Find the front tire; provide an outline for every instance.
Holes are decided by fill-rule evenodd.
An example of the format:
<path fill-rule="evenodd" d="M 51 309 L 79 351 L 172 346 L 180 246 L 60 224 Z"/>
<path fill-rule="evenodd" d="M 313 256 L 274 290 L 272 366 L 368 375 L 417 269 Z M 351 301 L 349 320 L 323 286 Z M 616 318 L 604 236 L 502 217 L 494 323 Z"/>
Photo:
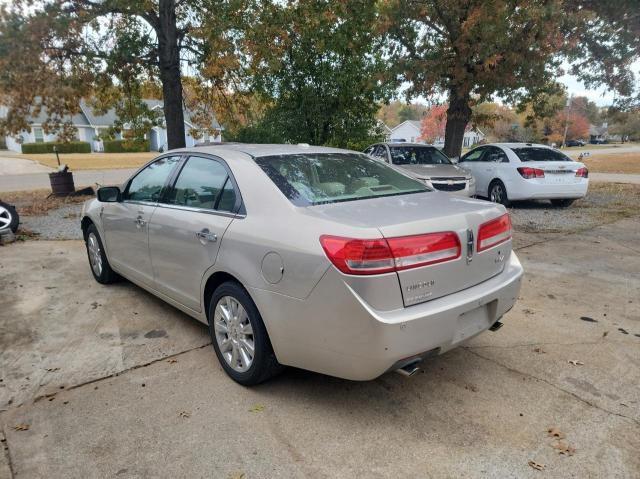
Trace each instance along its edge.
<path fill-rule="evenodd" d="M 510 206 L 510 201 L 509 201 L 506 188 L 503 183 L 499 180 L 494 180 L 489 187 L 489 200 L 493 202 L 501 204 L 506 207 Z"/>
<path fill-rule="evenodd" d="M 554 207 L 565 208 L 569 207 L 573 204 L 575 200 L 573 199 L 552 199 L 551 202 Z"/>
<path fill-rule="evenodd" d="M 229 281 L 222 284 L 214 291 L 209 306 L 208 315 L 209 329 L 214 349 L 220 363 L 228 376 L 240 384 L 246 386 L 252 386 L 264 382 L 282 371 L 283 367 L 277 361 L 265 327 L 258 309 L 244 288 L 236 282 Z"/>
<path fill-rule="evenodd" d="M 102 241 L 95 225 L 91 224 L 87 229 L 85 237 L 85 242 L 91 271 L 96 281 L 102 284 L 109 284 L 118 280 L 118 275 L 111 268 L 105 253 Z"/>
<path fill-rule="evenodd" d="M 12 233 L 16 233 L 19 223 L 19 216 L 15 207 L 6 203 L 0 201 L 0 230 L 9 229 Z"/>

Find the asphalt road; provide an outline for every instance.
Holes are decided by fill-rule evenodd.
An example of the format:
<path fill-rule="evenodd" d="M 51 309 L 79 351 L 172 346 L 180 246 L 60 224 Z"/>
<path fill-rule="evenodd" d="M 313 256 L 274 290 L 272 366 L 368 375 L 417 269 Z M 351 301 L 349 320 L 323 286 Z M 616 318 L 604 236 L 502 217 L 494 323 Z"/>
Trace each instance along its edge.
<path fill-rule="evenodd" d="M 499 331 L 483 333 L 464 346 L 427 362 L 422 373 L 408 379 L 392 373 L 370 382 L 351 382 L 293 369 L 257 388 L 242 388 L 228 379 L 217 363 L 205 327 L 128 282 L 102 287 L 92 279 L 81 241 L 29 241 L 0 248 L 0 435 L 6 450 L 0 457 L 0 478 L 91 477 L 342 478 L 451 477 L 486 478 L 640 477 L 640 278 L 639 223 L 637 217 L 575 233 L 518 235 L 515 240 L 526 273 L 521 296 Z M 542 472 L 531 468 L 529 461 L 545 465 Z M 548 429 L 565 437 L 561 441 L 549 435 Z"/>

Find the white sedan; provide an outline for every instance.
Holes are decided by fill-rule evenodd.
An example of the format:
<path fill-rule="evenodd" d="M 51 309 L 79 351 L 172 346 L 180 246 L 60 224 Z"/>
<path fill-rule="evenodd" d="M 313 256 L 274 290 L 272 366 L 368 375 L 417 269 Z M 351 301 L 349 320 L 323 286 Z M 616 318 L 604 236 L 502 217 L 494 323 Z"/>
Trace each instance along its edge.
<path fill-rule="evenodd" d="M 459 161 L 459 166 L 470 172 L 475 177 L 477 195 L 486 197 L 491 201 L 507 205 L 512 201 L 521 200 L 550 200 L 554 206 L 569 207 L 575 200 L 585 196 L 588 188 L 588 171 L 584 164 L 573 160 L 559 151 L 544 145 L 526 143 L 496 143 L 478 147 L 465 154 Z"/>

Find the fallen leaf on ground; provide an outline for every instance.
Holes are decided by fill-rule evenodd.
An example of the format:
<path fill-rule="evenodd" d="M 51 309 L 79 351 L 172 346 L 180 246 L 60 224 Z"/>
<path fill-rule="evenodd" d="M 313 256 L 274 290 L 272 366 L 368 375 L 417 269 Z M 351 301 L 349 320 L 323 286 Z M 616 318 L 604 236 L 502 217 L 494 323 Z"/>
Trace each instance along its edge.
<path fill-rule="evenodd" d="M 234 472 L 236 473 L 232 473 L 229 477 L 229 479 L 245 479 L 245 477 L 246 477 L 244 472 Z"/>
<path fill-rule="evenodd" d="M 586 316 L 584 316 L 580 317 L 581 320 L 587 322 L 598 322 L 598 321 L 590 317 Z"/>
<path fill-rule="evenodd" d="M 189 418 L 191 417 L 191 413 L 187 411 L 182 411 L 179 413 L 179 417 L 184 418 Z"/>
<path fill-rule="evenodd" d="M 477 387 L 473 385 L 465 385 L 465 389 L 473 392 L 477 392 Z"/>
<path fill-rule="evenodd" d="M 608 335 L 608 331 L 607 331 L 603 332 L 603 333 L 602 337 L 606 337 Z"/>
<path fill-rule="evenodd" d="M 541 354 L 545 354 L 547 352 L 542 349 L 543 348 L 538 347 L 534 349 L 534 352 Z"/>
<path fill-rule="evenodd" d="M 556 427 L 551 427 L 547 430 L 549 437 L 554 437 L 558 439 L 563 439 L 566 437 L 565 434 Z"/>
<path fill-rule="evenodd" d="M 536 462 L 532 460 L 529 460 L 528 463 L 529 466 L 535 469 L 540 471 L 544 470 L 545 466 L 545 464 L 541 464 Z"/>
<path fill-rule="evenodd" d="M 555 444 L 551 446 L 556 449 L 557 449 L 559 454 L 561 454 L 571 456 L 576 452 L 576 449 L 570 445 L 563 441 L 560 441 Z"/>
<path fill-rule="evenodd" d="M 29 424 L 22 423 L 14 426 L 13 429 L 17 431 L 25 431 L 29 430 L 30 426 Z"/>
<path fill-rule="evenodd" d="M 58 367 L 54 367 L 56 368 L 46 368 L 46 371 L 50 372 L 54 372 L 59 370 L 60 368 Z"/>
<path fill-rule="evenodd" d="M 169 359 L 168 358 L 167 362 L 173 364 L 173 363 L 177 363 L 177 359 L 173 358 Z"/>
<path fill-rule="evenodd" d="M 259 404 L 254 406 L 250 409 L 248 410 L 251 412 L 261 412 L 266 408 L 262 405 Z"/>
<path fill-rule="evenodd" d="M 568 363 L 576 366 L 580 365 L 584 365 L 584 363 L 580 361 L 576 360 L 569 360 Z"/>

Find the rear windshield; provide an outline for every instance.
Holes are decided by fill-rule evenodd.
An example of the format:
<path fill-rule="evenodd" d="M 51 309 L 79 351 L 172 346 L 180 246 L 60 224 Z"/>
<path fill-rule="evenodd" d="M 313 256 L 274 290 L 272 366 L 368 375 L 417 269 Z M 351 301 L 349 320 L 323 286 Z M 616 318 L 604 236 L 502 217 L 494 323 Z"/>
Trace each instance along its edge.
<path fill-rule="evenodd" d="M 451 161 L 435 147 L 405 146 L 390 146 L 390 148 L 392 163 L 396 165 L 424 165 L 451 164 Z"/>
<path fill-rule="evenodd" d="M 411 194 L 430 191 L 425 185 L 401 173 L 379 161 L 371 159 L 361 154 L 337 153 L 321 153 L 319 154 L 296 154 L 259 157 L 255 161 L 290 201 L 299 206 L 305 206 L 359 200 L 377 197 Z"/>
<path fill-rule="evenodd" d="M 524 147 L 511 149 L 513 150 L 522 162 L 537 161 L 574 161 L 559 151 L 548 148 Z"/>

